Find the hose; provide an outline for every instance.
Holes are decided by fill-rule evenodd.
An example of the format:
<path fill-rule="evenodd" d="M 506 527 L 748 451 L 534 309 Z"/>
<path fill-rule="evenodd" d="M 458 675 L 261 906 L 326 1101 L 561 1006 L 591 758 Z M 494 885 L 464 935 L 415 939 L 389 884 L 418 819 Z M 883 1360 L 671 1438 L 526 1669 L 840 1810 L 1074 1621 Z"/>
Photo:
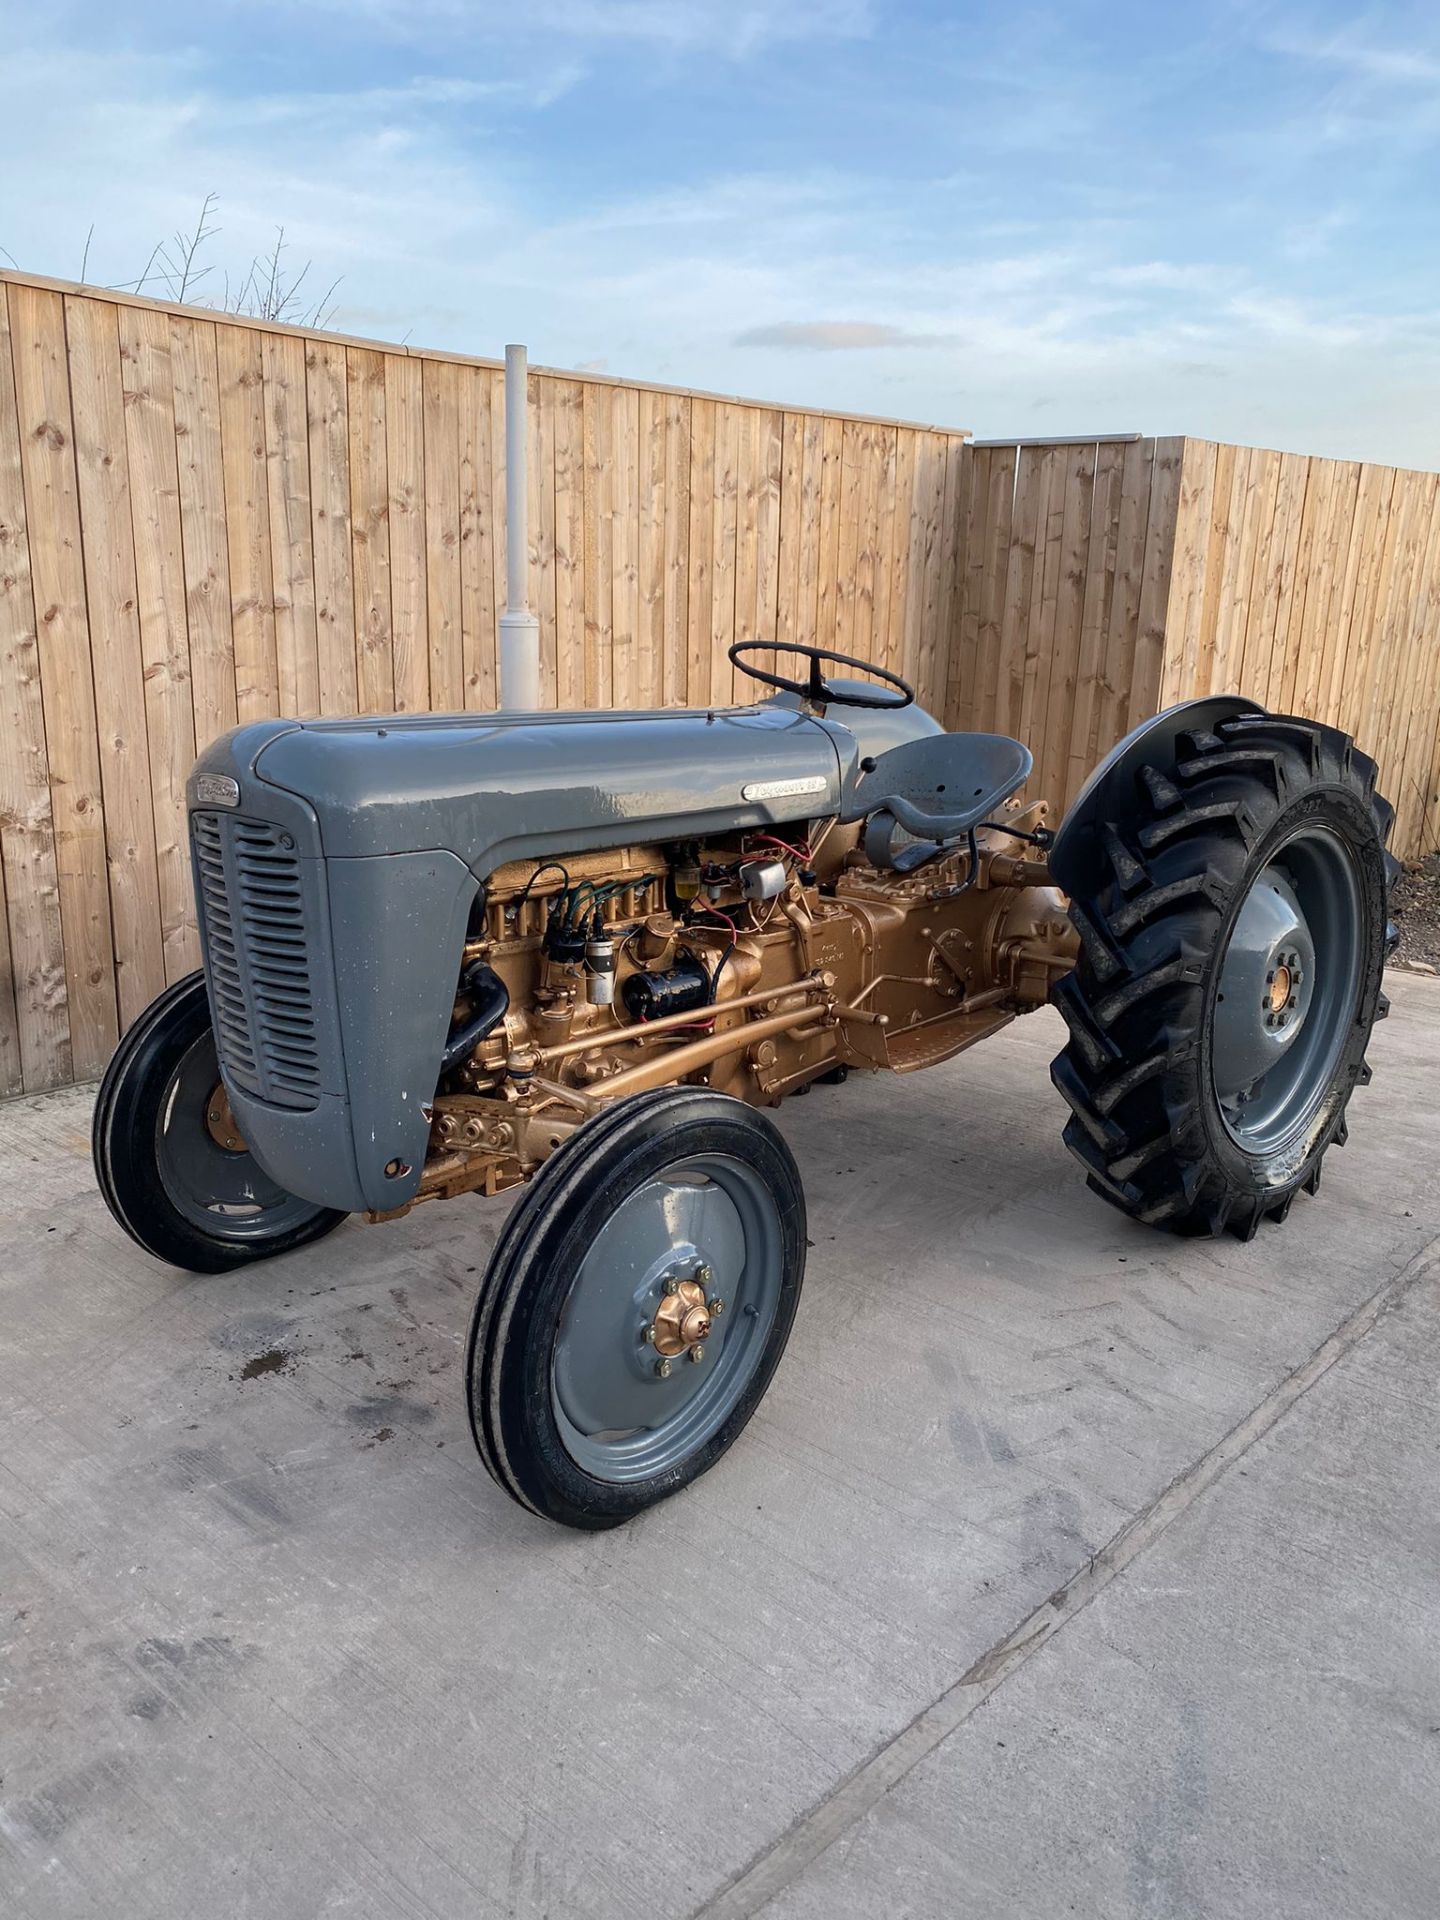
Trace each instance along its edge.
<path fill-rule="evenodd" d="M 475 1010 L 469 1019 L 450 1034 L 442 1054 L 440 1072 L 442 1077 L 462 1065 L 505 1015 L 509 1006 L 509 992 L 503 981 L 486 962 L 475 960 L 463 969 L 460 978 L 460 989 L 476 1001 Z"/>

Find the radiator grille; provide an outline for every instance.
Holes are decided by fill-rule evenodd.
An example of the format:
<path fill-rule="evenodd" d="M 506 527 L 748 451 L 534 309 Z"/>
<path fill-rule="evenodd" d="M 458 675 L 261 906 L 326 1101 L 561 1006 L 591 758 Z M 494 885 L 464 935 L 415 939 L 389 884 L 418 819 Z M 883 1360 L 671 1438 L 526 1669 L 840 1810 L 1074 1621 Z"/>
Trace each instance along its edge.
<path fill-rule="evenodd" d="M 224 1071 L 240 1087 L 269 1102 L 292 1109 L 312 1109 L 319 1101 L 321 1079 L 306 919 L 305 883 L 300 860 L 278 826 L 233 815 L 197 811 L 191 817 L 200 911 L 217 1048 Z"/>

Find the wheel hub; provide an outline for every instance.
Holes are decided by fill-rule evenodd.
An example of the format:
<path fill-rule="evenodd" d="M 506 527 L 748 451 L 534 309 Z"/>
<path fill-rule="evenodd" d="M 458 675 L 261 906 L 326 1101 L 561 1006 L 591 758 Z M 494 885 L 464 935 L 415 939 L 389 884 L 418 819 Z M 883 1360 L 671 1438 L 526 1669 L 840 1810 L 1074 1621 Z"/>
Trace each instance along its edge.
<path fill-rule="evenodd" d="M 205 1102 L 205 1126 L 212 1140 L 225 1151 L 233 1153 L 247 1153 L 248 1147 L 236 1121 L 223 1083 L 218 1081 Z"/>
<path fill-rule="evenodd" d="M 711 1311 L 702 1285 L 696 1278 L 683 1281 L 669 1282 L 651 1324 L 650 1341 L 658 1355 L 665 1359 L 673 1359 L 687 1352 L 699 1352 L 711 1331 Z"/>

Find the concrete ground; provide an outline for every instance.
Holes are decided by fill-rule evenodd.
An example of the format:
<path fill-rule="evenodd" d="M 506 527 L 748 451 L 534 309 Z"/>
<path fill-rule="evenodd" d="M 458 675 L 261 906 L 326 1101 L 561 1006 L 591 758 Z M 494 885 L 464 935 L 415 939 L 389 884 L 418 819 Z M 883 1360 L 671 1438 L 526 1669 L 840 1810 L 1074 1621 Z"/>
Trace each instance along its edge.
<path fill-rule="evenodd" d="M 906 1080 L 857 1080 L 788 1104 L 780 1116 L 806 1175 L 814 1249 L 788 1358 L 744 1439 L 699 1487 L 617 1533 L 584 1537 L 537 1523 L 493 1489 L 472 1454 L 459 1372 L 470 1301 L 504 1205 L 460 1200 L 379 1229 L 349 1224 L 315 1250 L 230 1279 L 191 1279 L 150 1262 L 110 1224 L 90 1179 L 84 1092 L 0 1108 L 0 1915 L 118 1918 L 515 1915 L 611 1920 L 1090 1914 L 1432 1916 L 1440 1904 L 1440 1673 L 1437 1662 L 1440 1279 L 1440 982 L 1399 975 L 1346 1151 L 1330 1155 L 1321 1192 L 1250 1244 L 1178 1242 L 1137 1229 L 1089 1196 L 1059 1142 L 1061 1109 L 1046 1080 L 1059 1023 L 1041 1014 L 950 1065 Z"/>

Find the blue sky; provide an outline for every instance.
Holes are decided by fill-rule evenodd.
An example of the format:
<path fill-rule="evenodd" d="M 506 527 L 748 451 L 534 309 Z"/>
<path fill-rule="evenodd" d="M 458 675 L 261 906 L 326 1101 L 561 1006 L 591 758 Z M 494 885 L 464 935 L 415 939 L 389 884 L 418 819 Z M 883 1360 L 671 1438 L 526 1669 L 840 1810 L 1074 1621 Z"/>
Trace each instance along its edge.
<path fill-rule="evenodd" d="M 344 330 L 487 354 L 523 338 L 536 361 L 968 427 L 985 436 L 1143 429 L 1440 467 L 1440 7 L 1240 4 L 890 5 L 878 0 L 797 0 L 771 7 L 697 0 L 295 0 L 289 5 L 22 6 L 0 0 L 7 56 L 0 68 L 0 246 L 24 268 L 74 278 L 92 220 L 88 278 L 113 283 L 138 275 L 156 238 L 192 220 L 207 190 L 220 196 L 211 259 L 238 272 L 281 224 L 320 284 L 339 276 L 335 323 Z"/>

